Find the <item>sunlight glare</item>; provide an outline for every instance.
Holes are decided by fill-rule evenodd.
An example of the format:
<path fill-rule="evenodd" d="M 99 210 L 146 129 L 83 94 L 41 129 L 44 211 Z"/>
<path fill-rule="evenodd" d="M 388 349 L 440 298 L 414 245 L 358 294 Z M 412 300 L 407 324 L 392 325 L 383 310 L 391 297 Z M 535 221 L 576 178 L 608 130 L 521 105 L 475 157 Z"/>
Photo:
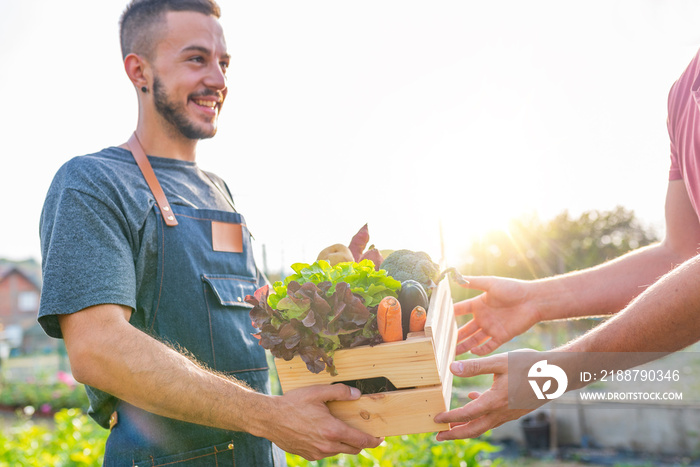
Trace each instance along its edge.
<path fill-rule="evenodd" d="M 441 220 L 445 259 L 446 265 L 457 266 L 464 262 L 467 249 L 469 245 L 482 239 L 490 233 L 502 231 L 508 232 L 511 221 L 523 214 L 514 210 L 508 209 L 503 206 L 492 208 L 485 206 L 470 206 L 460 215 L 455 215 L 454 210 L 450 211 L 447 207 L 443 207 L 441 214 Z"/>

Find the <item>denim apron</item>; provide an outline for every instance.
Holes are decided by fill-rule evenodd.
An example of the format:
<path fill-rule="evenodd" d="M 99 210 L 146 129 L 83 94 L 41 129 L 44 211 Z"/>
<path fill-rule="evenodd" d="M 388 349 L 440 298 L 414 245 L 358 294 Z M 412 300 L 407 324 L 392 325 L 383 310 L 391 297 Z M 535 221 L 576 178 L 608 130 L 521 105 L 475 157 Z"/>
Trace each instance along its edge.
<path fill-rule="evenodd" d="M 252 335 L 255 331 L 249 317 L 250 306 L 243 299 L 260 284 L 251 249 L 250 234 L 240 213 L 167 205 L 159 201 L 154 208 L 158 221 L 158 268 L 153 318 L 146 324 L 144 331 L 188 353 L 217 372 L 233 376 L 260 392 L 270 393 L 268 367 L 264 350 Z M 112 429 L 106 445 L 105 466 L 284 466 L 284 453 L 269 441 L 244 432 L 228 431 L 161 417 L 119 401 L 112 417 Z M 152 191 L 158 200 L 159 183 Z M 227 237 L 222 245 L 216 235 Z M 140 152 L 134 146 L 130 140 L 132 152 Z"/>

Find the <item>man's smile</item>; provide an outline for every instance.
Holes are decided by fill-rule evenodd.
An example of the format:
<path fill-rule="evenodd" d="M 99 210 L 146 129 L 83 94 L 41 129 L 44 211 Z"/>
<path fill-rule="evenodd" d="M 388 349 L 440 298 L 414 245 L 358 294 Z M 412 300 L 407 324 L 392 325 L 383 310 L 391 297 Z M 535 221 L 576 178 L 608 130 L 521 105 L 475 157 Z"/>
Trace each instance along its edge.
<path fill-rule="evenodd" d="M 218 104 L 218 101 L 199 99 L 194 99 L 194 102 L 198 105 L 207 107 L 211 108 L 215 108 Z"/>
<path fill-rule="evenodd" d="M 213 95 L 209 96 L 203 96 L 198 96 L 190 97 L 190 102 L 196 105 L 199 110 L 209 115 L 213 116 L 218 115 L 220 108 L 223 103 L 223 97 Z"/>

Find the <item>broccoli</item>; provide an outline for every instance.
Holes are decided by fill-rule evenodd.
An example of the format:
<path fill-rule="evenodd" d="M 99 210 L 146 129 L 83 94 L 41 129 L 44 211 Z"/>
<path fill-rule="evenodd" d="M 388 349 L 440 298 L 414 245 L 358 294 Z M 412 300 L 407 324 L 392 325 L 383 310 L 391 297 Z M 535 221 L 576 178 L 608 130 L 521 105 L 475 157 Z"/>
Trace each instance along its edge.
<path fill-rule="evenodd" d="M 428 290 L 434 286 L 439 274 L 439 266 L 433 262 L 429 255 L 424 252 L 414 252 L 410 250 L 403 249 L 392 252 L 381 264 L 381 268 L 387 271 L 388 275 L 401 282 L 411 279 L 421 283 Z"/>

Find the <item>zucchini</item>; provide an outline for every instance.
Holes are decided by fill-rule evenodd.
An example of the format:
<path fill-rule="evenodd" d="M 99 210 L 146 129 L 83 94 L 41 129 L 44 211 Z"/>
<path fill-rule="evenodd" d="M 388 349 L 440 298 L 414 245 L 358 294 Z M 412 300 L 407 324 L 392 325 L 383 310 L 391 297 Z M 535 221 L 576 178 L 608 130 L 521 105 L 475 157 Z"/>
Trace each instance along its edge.
<path fill-rule="evenodd" d="M 414 280 L 409 280 L 402 281 L 401 288 L 398 294 L 398 299 L 402 312 L 402 319 L 403 337 L 405 340 L 409 331 L 410 316 L 413 309 L 417 306 L 422 306 L 426 311 L 428 309 L 429 300 L 425 289 L 422 284 Z"/>

